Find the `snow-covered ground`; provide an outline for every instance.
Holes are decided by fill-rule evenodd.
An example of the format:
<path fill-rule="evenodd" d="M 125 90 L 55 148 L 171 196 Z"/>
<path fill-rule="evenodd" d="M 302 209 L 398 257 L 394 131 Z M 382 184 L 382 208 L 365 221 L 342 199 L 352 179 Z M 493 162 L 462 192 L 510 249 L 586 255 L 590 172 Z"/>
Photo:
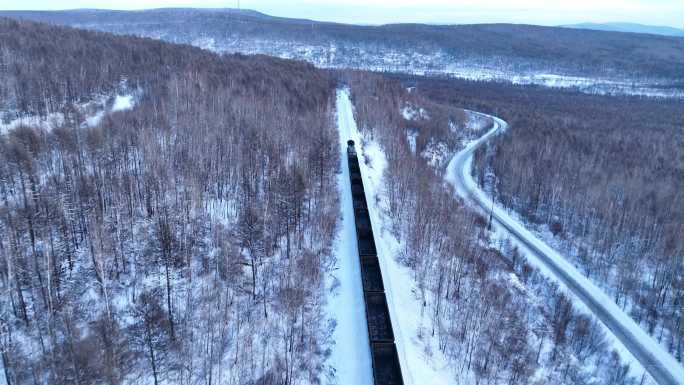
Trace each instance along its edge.
<path fill-rule="evenodd" d="M 341 173 L 337 175 L 342 219 L 334 246 L 336 261 L 335 269 L 327 285 L 332 294 L 328 304 L 328 315 L 337 322 L 332 336 L 335 342 L 329 362 L 334 371 L 334 376 L 329 383 L 343 385 L 347 384 L 372 385 L 373 379 L 370 350 L 367 328 L 359 259 L 357 245 L 351 189 L 346 153 L 347 141 L 356 130 L 349 94 L 345 91 L 338 91 L 337 100 L 337 120 L 338 124 Z"/>
<path fill-rule="evenodd" d="M 283 58 L 307 61 L 320 68 L 339 69 L 355 69 L 382 72 L 407 73 L 423 76 L 444 76 L 477 81 L 492 81 L 560 88 L 572 88 L 588 93 L 650 96 L 665 98 L 684 98 L 684 91 L 680 84 L 682 79 L 650 78 L 628 73 L 617 73 L 607 68 L 585 71 L 560 63 L 530 60 L 508 55 L 486 55 L 456 51 L 430 45 L 405 48 L 379 42 L 368 42 L 329 38 L 314 40 L 235 32 L 219 33 L 169 29 L 163 27 L 111 25 L 94 22 L 74 22 L 73 27 L 100 30 L 123 34 L 133 34 L 150 38 L 191 45 L 218 53 L 261 54 Z"/>
<path fill-rule="evenodd" d="M 137 97 L 142 93 L 141 89 L 127 94 L 118 94 L 112 97 L 102 95 L 95 97 L 90 101 L 77 106 L 81 113 L 85 116 L 84 120 L 81 124 L 82 127 L 95 127 L 99 125 L 104 117 L 109 113 L 118 112 L 129 110 L 135 107 Z M 64 114 L 60 112 L 53 112 L 44 117 L 33 115 L 17 117 L 4 124 L 0 118 L 0 136 L 20 126 L 27 126 L 44 130 L 49 132 L 56 128 L 64 126 L 66 122 Z M 111 107 L 107 108 L 108 102 L 111 102 Z"/>
<path fill-rule="evenodd" d="M 0 135 L 7 133 L 9 131 L 21 126 L 37 127 L 49 131 L 64 124 L 65 120 L 64 114 L 60 113 L 50 113 L 47 117 L 29 116 L 25 116 L 13 119 L 7 123 L 3 123 L 0 119 Z"/>
<path fill-rule="evenodd" d="M 401 109 L 402 116 L 407 120 L 429 120 L 429 115 L 426 110 L 422 108 L 418 108 L 409 104 Z"/>
<path fill-rule="evenodd" d="M 85 120 L 82 124 L 82 126 L 95 127 L 99 125 L 104 117 L 112 113 L 126 111 L 135 107 L 137 96 L 141 93 L 140 89 L 136 92 L 115 95 L 111 101 L 111 107 L 107 109 L 108 100 L 111 98 L 101 98 L 100 100 L 96 100 L 83 106 L 83 110 L 85 110 L 86 114 Z"/>
<path fill-rule="evenodd" d="M 123 111 L 133 108 L 135 102 L 134 95 L 129 94 L 127 95 L 117 95 L 114 100 L 111 110 L 112 112 Z"/>
<path fill-rule="evenodd" d="M 337 269 L 334 273 L 329 286 L 335 290 L 329 305 L 329 315 L 338 322 L 334 334 L 335 344 L 330 361 L 335 373 L 334 383 L 372 383 L 370 360 L 354 227 L 353 214 L 346 161 L 346 141 L 352 138 L 357 144 L 361 170 L 377 247 L 400 363 L 405 384 L 457 384 L 459 379 L 429 334 L 424 332 L 429 325 L 410 270 L 396 259 L 402 249 L 401 241 L 391 233 L 391 218 L 387 217 L 388 205 L 384 191 L 384 171 L 387 166 L 386 156 L 378 143 L 365 137 L 358 131 L 348 90 L 339 90 L 337 100 L 338 122 L 342 168 L 339 181 L 343 219 L 336 246 L 338 253 Z M 511 240 L 531 263 L 566 292 L 580 312 L 596 316 L 608 339 L 623 361 L 630 364 L 631 376 L 639 378 L 646 372 L 651 373 L 662 384 L 684 384 L 684 369 L 599 289 L 580 273 L 559 254 L 524 228 L 516 217 L 494 204 L 495 238 Z M 457 193 L 472 198 L 488 211 L 492 208 L 492 202 L 477 186 L 470 173 L 472 166 L 472 152 L 507 126 L 503 120 L 483 115 L 470 119 L 481 123 L 487 119 L 494 119 L 495 125 L 483 137 L 467 145 L 449 164 L 445 178 L 456 187 Z M 510 279 L 524 290 L 522 285 L 514 276 Z M 547 256 L 551 261 L 541 258 L 540 254 Z M 522 237 L 524 241 L 516 240 L 516 236 Z M 466 182 L 459 181 L 462 176 Z M 350 255 L 354 258 L 343 258 Z"/>
<path fill-rule="evenodd" d="M 414 130 L 407 130 L 407 141 L 409 145 L 409 147 L 412 153 L 415 154 L 417 150 L 417 139 L 419 134 L 418 131 Z"/>
<path fill-rule="evenodd" d="M 191 43 L 201 48 L 223 53 L 262 54 L 284 58 L 307 61 L 321 68 L 344 69 L 349 68 L 381 72 L 406 73 L 422 76 L 446 76 L 467 80 L 504 82 L 522 85 L 535 85 L 554 88 L 573 88 L 585 93 L 611 95 L 633 95 L 666 98 L 684 98 L 684 89 L 669 86 L 665 81 L 658 79 L 633 79 L 626 76 L 605 77 L 578 76 L 550 69 L 544 70 L 521 70 L 512 66 L 510 58 L 504 57 L 487 58 L 479 57 L 463 57 L 439 50 L 435 51 L 405 50 L 371 46 L 339 44 L 309 44 L 290 40 L 247 38 L 234 36 L 222 42 L 211 41 L 205 38 L 197 39 Z M 162 37 L 174 41 L 169 35 Z"/>
<path fill-rule="evenodd" d="M 427 384 L 443 385 L 456 383 L 456 378 L 446 359 L 436 347 L 436 340 L 425 333 L 421 335 L 420 331 L 425 329 L 422 305 L 416 294 L 415 282 L 408 267 L 401 265 L 396 259 L 401 247 L 399 242 L 390 231 L 390 218 L 385 216 L 387 204 L 383 197 L 383 174 L 387 164 L 385 156 L 378 143 L 363 138 L 359 132 L 353 117 L 353 110 L 348 90 L 341 90 L 338 94 L 337 104 L 341 146 L 346 148 L 346 140 L 353 139 L 357 144 L 357 148 L 360 158 L 360 166 L 380 263 L 397 348 L 405 385 L 418 385 Z M 343 205 L 351 204 L 351 197 L 347 187 L 344 188 Z M 349 342 L 336 339 L 337 344 L 357 343 L 355 338 L 349 338 Z M 360 273 L 357 266 L 355 270 L 360 292 Z M 338 372 L 349 369 L 346 361 L 342 367 L 337 367 Z M 348 334 L 340 333 L 336 335 L 344 338 Z M 339 382 L 343 384 L 361 382 Z M 364 323 L 363 332 L 367 329 Z"/>
<path fill-rule="evenodd" d="M 569 295 L 580 310 L 594 315 L 601 320 L 616 349 L 625 361 L 632 363 L 632 369 L 637 376 L 646 368 L 660 384 L 684 384 L 684 367 L 680 364 L 626 314 L 604 293 L 561 255 L 529 231 L 515 218 L 494 202 L 486 193 L 479 189 L 471 174 L 473 152 L 501 130 L 506 129 L 507 123 L 495 117 L 489 117 L 495 121 L 494 127 L 481 138 L 467 145 L 465 149 L 454 156 L 447 169 L 446 178 L 456 189 L 457 193 L 465 198 L 474 201 L 484 212 L 491 213 L 496 220 L 495 227 L 498 236 L 510 238 L 519 249 L 524 252 L 529 262 L 551 279 L 558 283 Z"/>

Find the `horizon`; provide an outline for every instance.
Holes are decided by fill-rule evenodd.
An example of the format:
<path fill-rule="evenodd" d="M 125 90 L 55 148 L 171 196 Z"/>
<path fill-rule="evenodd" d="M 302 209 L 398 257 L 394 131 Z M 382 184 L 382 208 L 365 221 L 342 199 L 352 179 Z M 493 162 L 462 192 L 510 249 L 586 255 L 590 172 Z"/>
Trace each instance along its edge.
<path fill-rule="evenodd" d="M 487 0 L 478 2 L 470 0 L 457 0 L 450 2 L 443 0 L 424 0 L 424 5 L 418 6 L 411 1 L 399 0 L 391 3 L 387 0 L 371 0 L 363 2 L 359 0 L 344 1 L 340 0 L 327 1 L 323 3 L 310 0 L 295 0 L 286 5 L 274 0 L 241 0 L 229 1 L 205 0 L 190 2 L 183 0 L 162 1 L 158 0 L 111 0 L 99 1 L 95 4 L 86 0 L 26 0 L 10 2 L 0 6 L 0 10 L 13 11 L 54 11 L 87 10 L 138 11 L 171 8 L 204 9 L 233 9 L 252 10 L 272 16 L 286 18 L 307 19 L 315 21 L 362 25 L 402 24 L 407 23 L 432 24 L 486 24 L 493 23 L 538 25 L 543 26 L 560 26 L 589 23 L 602 24 L 624 23 L 655 27 L 684 29 L 684 6 L 675 0 L 657 0 L 650 3 L 644 0 L 609 0 L 598 5 L 586 0 L 579 0 L 571 5 L 547 4 L 538 0 L 527 0 L 511 5 L 501 0 Z"/>
<path fill-rule="evenodd" d="M 536 24 L 521 22 L 511 22 L 505 21 L 495 22 L 458 22 L 452 23 L 403 21 L 383 23 L 358 23 L 325 19 L 316 19 L 305 17 L 286 16 L 269 13 L 261 10 L 249 8 L 219 7 L 205 7 L 177 6 L 175 7 L 162 7 L 131 9 L 101 8 L 93 8 L 89 7 L 79 8 L 51 9 L 0 9 L 0 11 L 17 12 L 68 12 L 83 11 L 140 12 L 164 10 L 181 10 L 185 9 L 189 10 L 242 11 L 250 11 L 272 17 L 291 19 L 308 20 L 321 23 L 332 23 L 363 26 L 377 26 L 397 24 L 449 25 L 501 24 L 522 25 L 542 26 L 553 27 L 580 27 L 584 25 L 611 26 L 615 26 L 628 25 L 655 28 L 666 28 L 684 31 L 684 26 L 680 27 L 676 26 L 659 24 L 646 24 L 638 22 L 626 21 L 601 21 L 587 20 L 561 24 Z"/>

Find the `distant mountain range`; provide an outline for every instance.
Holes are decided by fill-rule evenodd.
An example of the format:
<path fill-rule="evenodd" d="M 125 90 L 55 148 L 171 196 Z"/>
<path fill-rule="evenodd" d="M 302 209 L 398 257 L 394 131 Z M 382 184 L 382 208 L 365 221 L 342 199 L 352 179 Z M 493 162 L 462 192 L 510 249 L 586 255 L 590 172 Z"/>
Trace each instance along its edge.
<path fill-rule="evenodd" d="M 632 23 L 579 23 L 581 24 L 565 25 L 561 27 L 605 31 L 622 32 L 651 34 L 669 36 L 684 37 L 684 29 L 680 29 L 666 26 L 654 26 Z"/>
<path fill-rule="evenodd" d="M 621 92 L 643 94 L 669 95 L 684 86 L 684 39 L 667 36 L 646 35 L 567 28 L 509 24 L 440 25 L 410 24 L 393 24 L 377 26 L 355 25 L 276 17 L 249 10 L 172 8 L 141 11 L 78 10 L 72 11 L 0 11 L 0 16 L 25 19 L 113 33 L 133 35 L 192 45 L 222 53 L 260 54 L 307 61 L 324 68 L 345 68 L 430 75 L 449 76 L 485 81 L 506 81 L 518 84 L 537 84 L 556 87 L 575 87 L 590 92 Z"/>

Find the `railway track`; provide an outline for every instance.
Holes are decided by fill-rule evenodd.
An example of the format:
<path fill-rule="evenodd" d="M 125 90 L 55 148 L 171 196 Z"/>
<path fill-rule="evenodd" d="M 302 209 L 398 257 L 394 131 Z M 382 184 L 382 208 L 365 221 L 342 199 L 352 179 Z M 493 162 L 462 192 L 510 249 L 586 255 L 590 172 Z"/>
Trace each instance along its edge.
<path fill-rule="evenodd" d="M 378 257 L 362 179 L 360 170 L 358 157 L 352 140 L 348 140 L 347 145 L 347 155 L 354 213 L 354 217 L 358 248 L 366 318 L 371 355 L 373 376 L 375 385 L 404 385 L 388 307 L 385 294 L 381 270 Z"/>

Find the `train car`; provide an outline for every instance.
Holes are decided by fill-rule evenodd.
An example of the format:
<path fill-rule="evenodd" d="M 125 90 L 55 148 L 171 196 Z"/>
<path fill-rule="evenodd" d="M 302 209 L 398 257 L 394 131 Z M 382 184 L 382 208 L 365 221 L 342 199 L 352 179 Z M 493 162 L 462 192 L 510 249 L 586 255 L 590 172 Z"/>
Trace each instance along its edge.
<path fill-rule="evenodd" d="M 355 144 L 356 143 L 352 140 L 348 140 L 347 143 L 347 151 L 349 156 L 353 156 L 356 157 Z"/>
<path fill-rule="evenodd" d="M 364 257 L 361 257 L 361 262 L 362 284 L 364 292 L 379 292 L 384 293 L 384 287 L 378 258 L 374 256 L 368 256 Z"/>
<path fill-rule="evenodd" d="M 377 257 L 377 251 L 373 236 L 372 235 L 365 237 L 358 237 L 357 241 L 359 252 L 360 257 L 365 257 L 370 256 Z"/>
<path fill-rule="evenodd" d="M 365 197 L 366 196 L 361 196 L 356 199 L 353 199 L 353 206 L 355 211 L 358 210 L 367 210 L 367 203 Z"/>
<path fill-rule="evenodd" d="M 365 292 L 364 295 L 368 328 L 369 338 L 371 342 L 394 342 L 394 338 L 390 316 L 384 292 Z"/>
<path fill-rule="evenodd" d="M 374 385 L 404 385 L 394 337 L 393 330 L 378 257 L 361 174 L 359 164 L 357 151 L 354 146 L 354 142 L 350 140 L 347 147 L 348 163 L 350 174 L 350 182 L 354 211 L 354 217 L 358 248 L 368 334 L 370 345 L 374 381 Z"/>
<path fill-rule="evenodd" d="M 374 385 L 403 385 L 403 381 L 396 346 L 394 343 L 386 343 L 380 342 L 378 343 L 371 343 L 372 364 L 374 377 Z"/>

